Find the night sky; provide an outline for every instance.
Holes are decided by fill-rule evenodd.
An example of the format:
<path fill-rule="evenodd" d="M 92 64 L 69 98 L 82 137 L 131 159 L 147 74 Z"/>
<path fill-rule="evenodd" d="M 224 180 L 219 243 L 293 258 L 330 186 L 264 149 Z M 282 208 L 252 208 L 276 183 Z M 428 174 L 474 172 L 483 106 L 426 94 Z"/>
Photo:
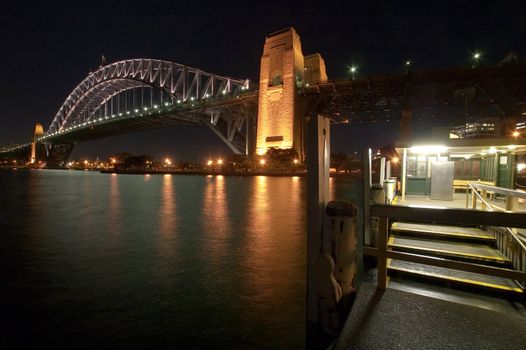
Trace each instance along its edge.
<path fill-rule="evenodd" d="M 389 1 L 321 1 L 317 2 L 283 1 L 278 2 L 230 1 L 43 1 L 38 2 L 1 0 L 0 8 L 0 144 L 28 142 L 31 136 L 33 124 L 38 121 L 47 129 L 60 105 L 70 92 L 88 73 L 99 66 L 101 53 L 111 62 L 128 58 L 160 58 L 199 68 L 212 73 L 257 81 L 264 40 L 267 34 L 288 26 L 294 26 L 301 38 L 304 56 L 318 51 L 325 58 L 329 79 L 348 78 L 348 67 L 352 64 L 358 66 L 360 75 L 401 72 L 406 58 L 414 62 L 414 70 L 435 69 L 469 65 L 472 53 L 479 49 L 483 55 L 483 64 L 495 64 L 511 50 L 517 52 L 522 62 L 526 56 L 526 1 L 423 1 L 415 2 Z M 159 157 L 169 155 L 177 159 L 201 161 L 211 156 L 228 155 L 229 151 L 209 129 L 194 127 L 149 131 L 94 141 L 76 147 L 72 157 L 95 156 L 103 157 L 122 151 L 152 154 Z M 363 147 L 365 140 L 374 147 L 396 140 L 398 130 L 378 124 L 370 126 L 340 126 L 333 128 L 333 150 L 349 152 Z"/>

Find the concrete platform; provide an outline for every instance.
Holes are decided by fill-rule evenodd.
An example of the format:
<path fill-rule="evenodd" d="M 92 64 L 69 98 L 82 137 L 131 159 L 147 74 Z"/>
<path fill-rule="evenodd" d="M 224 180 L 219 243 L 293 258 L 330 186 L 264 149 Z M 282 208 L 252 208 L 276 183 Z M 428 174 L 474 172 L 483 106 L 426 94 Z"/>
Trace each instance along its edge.
<path fill-rule="evenodd" d="M 456 349 L 526 349 L 526 319 L 516 314 L 503 313 L 428 297 L 389 288 L 383 292 L 377 292 L 376 285 L 365 283 L 361 287 L 351 312 L 340 336 L 332 348 L 336 350 L 353 349 Z"/>

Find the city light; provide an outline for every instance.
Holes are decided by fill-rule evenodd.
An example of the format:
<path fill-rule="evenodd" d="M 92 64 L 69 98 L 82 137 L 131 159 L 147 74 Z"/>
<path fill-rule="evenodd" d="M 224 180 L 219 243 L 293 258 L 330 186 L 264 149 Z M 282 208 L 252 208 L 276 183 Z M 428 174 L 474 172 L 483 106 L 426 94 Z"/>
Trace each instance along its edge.
<path fill-rule="evenodd" d="M 475 68 L 478 64 L 481 59 L 482 55 L 480 52 L 477 51 L 473 53 L 473 64 L 472 68 Z"/>
<path fill-rule="evenodd" d="M 114 164 L 116 163 L 116 159 L 115 158 L 111 158 L 111 163 Z"/>
<path fill-rule="evenodd" d="M 168 158 L 165 159 L 165 164 L 168 166 L 170 166 L 172 163 L 170 159 Z"/>
<path fill-rule="evenodd" d="M 399 158 L 397 157 L 393 157 L 392 160 L 393 163 L 395 164 L 399 162 Z"/>
<path fill-rule="evenodd" d="M 208 160 L 207 163 L 208 166 L 210 166 L 214 163 L 213 162 L 212 160 Z"/>
<path fill-rule="evenodd" d="M 298 164 L 299 160 L 298 159 L 294 159 L 293 162 L 294 164 Z"/>
<path fill-rule="evenodd" d="M 262 165 L 265 165 L 266 162 L 265 159 L 262 159 L 258 162 Z"/>
<path fill-rule="evenodd" d="M 223 164 L 223 160 L 222 159 L 218 159 L 217 162 L 217 164 L 222 165 Z"/>
<path fill-rule="evenodd" d="M 354 80 L 358 69 L 357 68 L 356 66 L 352 65 L 353 66 L 349 67 L 349 71 L 351 74 L 351 79 Z"/>
<path fill-rule="evenodd" d="M 512 134 L 513 137 L 518 137 L 520 134 L 520 132 L 516 131 L 515 130 Z"/>
<path fill-rule="evenodd" d="M 412 63 L 412 61 L 410 60 L 406 60 L 405 64 L 406 66 L 410 66 Z"/>

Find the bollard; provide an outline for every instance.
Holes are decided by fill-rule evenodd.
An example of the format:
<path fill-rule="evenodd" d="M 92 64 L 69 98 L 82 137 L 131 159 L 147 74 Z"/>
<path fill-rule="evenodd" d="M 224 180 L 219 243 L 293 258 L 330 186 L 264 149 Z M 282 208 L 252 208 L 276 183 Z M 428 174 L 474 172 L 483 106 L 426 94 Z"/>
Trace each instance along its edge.
<path fill-rule="evenodd" d="M 370 195 L 370 204 L 385 204 L 386 199 L 384 189 L 381 184 L 376 183 L 372 185 Z M 371 217 L 370 231 L 371 237 L 371 246 L 377 246 L 379 229 L 378 226 L 378 217 Z"/>
<path fill-rule="evenodd" d="M 319 320 L 327 334 L 337 334 L 343 325 L 346 317 L 350 310 L 353 296 L 356 289 L 355 280 L 357 270 L 356 251 L 358 235 L 356 222 L 357 210 L 355 205 L 346 201 L 332 201 L 327 204 L 322 237 L 322 250 L 318 258 L 318 272 L 324 271 L 324 275 L 317 278 L 321 285 L 317 288 L 320 311 Z M 327 295 L 333 295 L 332 299 L 328 300 Z M 332 309 L 332 305 L 336 305 L 336 309 Z"/>

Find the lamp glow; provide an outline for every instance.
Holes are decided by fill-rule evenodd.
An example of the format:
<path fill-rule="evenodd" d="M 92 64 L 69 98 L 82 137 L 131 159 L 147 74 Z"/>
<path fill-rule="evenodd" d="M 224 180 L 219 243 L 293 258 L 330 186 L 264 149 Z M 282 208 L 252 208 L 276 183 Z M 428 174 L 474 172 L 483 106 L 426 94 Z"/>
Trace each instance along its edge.
<path fill-rule="evenodd" d="M 409 147 L 410 152 L 420 154 L 441 153 L 445 152 L 449 149 L 445 146 L 441 145 L 423 145 L 421 146 L 414 146 L 410 148 Z"/>

